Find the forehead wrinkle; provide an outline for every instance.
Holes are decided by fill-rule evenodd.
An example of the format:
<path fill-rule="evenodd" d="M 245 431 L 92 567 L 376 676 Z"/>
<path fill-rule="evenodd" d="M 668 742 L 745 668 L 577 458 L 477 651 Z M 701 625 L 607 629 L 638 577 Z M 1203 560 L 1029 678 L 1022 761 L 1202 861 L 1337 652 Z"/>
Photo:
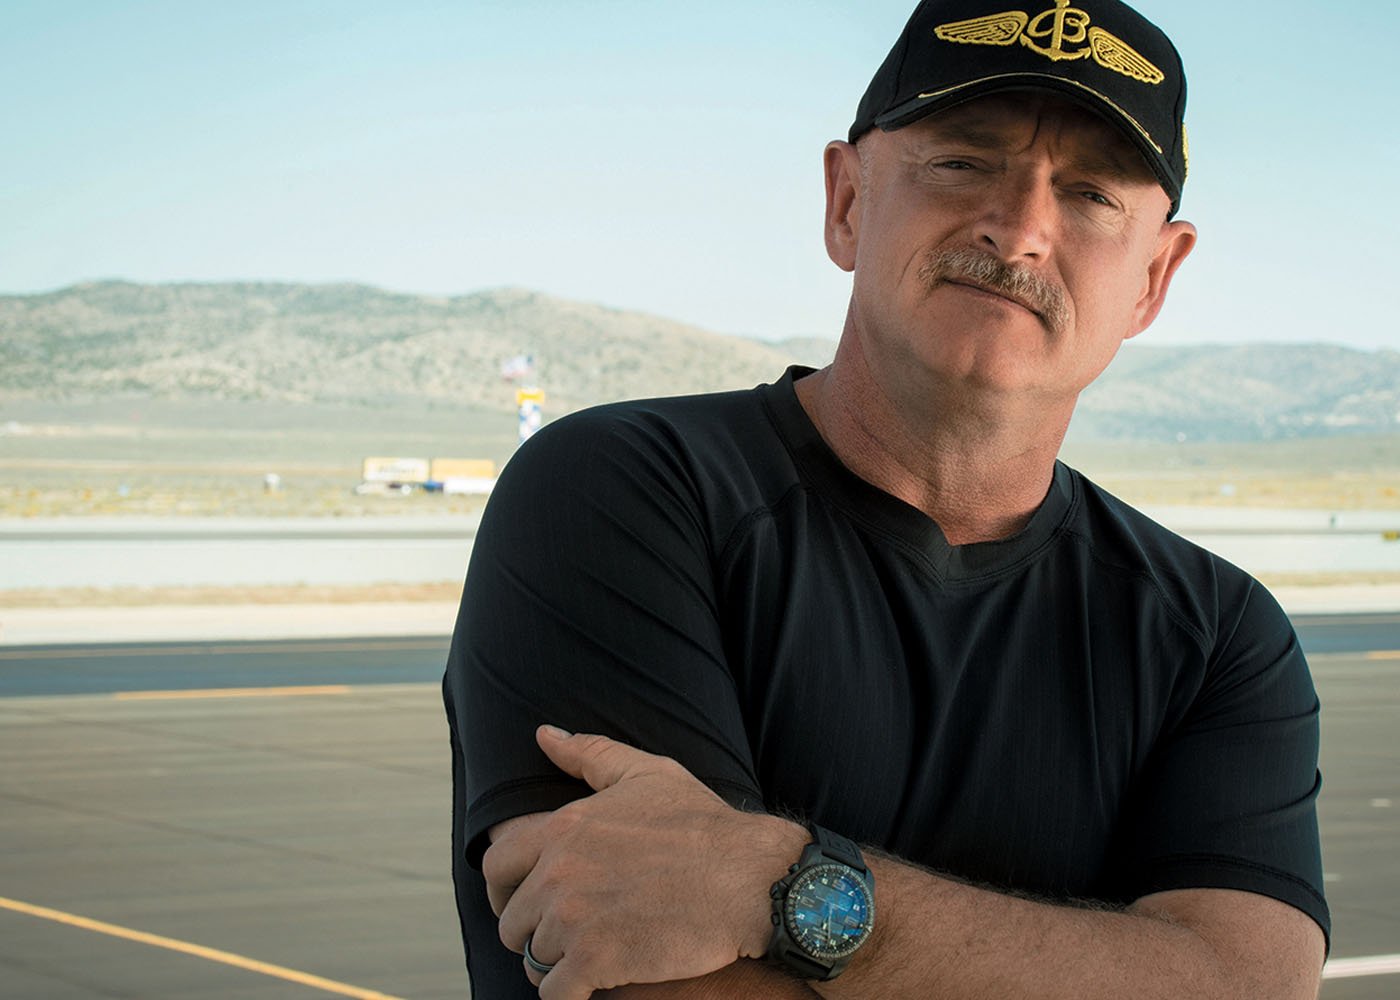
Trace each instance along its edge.
<path fill-rule="evenodd" d="M 1117 181 L 1151 181 L 1153 177 L 1145 163 L 1141 162 L 1135 151 L 1127 150 L 1123 151 L 1098 149 L 1090 151 L 1082 151 L 1067 157 L 1066 161 L 1070 168 L 1076 171 Z"/>
<path fill-rule="evenodd" d="M 1065 105 L 1055 114 L 1042 116 L 1041 122 L 1049 118 L 1056 142 L 1062 152 L 1062 159 L 1071 169 L 1119 182 L 1156 181 L 1141 155 L 1107 123 L 1097 116 L 1076 107 Z"/>
<path fill-rule="evenodd" d="M 971 104 L 956 106 L 921 119 L 902 129 L 925 141 L 949 141 L 984 150 L 1004 150 L 1012 145 L 1012 133 L 1019 125 L 986 106 L 978 107 L 979 101 Z"/>
<path fill-rule="evenodd" d="M 989 127 L 982 122 L 974 120 L 965 122 L 934 122 L 936 131 L 939 138 L 956 142 L 978 149 L 995 150 L 1006 149 L 1010 144 L 1006 133 Z"/>
<path fill-rule="evenodd" d="M 951 141 L 974 149 L 1002 152 L 1034 146 L 1044 136 L 1065 151 L 1063 160 L 1074 169 L 1120 181 L 1151 181 L 1153 177 L 1140 155 L 1099 118 L 1077 107 L 1051 99 L 1028 102 L 1028 106 L 1009 109 L 1022 113 L 1020 118 L 990 109 L 961 106 L 925 119 L 925 138 L 930 141 Z"/>

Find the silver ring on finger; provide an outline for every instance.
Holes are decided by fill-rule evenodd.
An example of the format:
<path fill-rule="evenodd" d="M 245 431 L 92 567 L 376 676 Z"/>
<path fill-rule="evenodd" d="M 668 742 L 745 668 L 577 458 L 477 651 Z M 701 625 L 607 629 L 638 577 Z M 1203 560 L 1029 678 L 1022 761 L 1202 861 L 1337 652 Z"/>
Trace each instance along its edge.
<path fill-rule="evenodd" d="M 543 975 L 547 975 L 555 968 L 555 964 L 549 964 L 541 962 L 532 955 L 531 948 L 532 935 L 525 940 L 523 956 L 525 963 L 533 970 Z"/>

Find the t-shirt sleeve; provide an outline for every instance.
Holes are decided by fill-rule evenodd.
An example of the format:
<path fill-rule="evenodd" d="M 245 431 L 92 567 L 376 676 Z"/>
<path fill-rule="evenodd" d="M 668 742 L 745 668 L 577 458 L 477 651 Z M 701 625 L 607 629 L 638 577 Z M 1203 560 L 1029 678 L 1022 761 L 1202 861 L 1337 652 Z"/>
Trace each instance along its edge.
<path fill-rule="evenodd" d="M 478 868 L 490 827 L 513 816 L 552 809 L 587 794 L 588 787 L 558 771 L 535 745 L 534 732 L 541 723 L 608 736 L 676 759 L 733 805 L 759 808 L 760 798 L 733 679 L 726 663 L 717 613 L 709 524 L 685 447 L 665 421 L 641 408 L 608 407 L 567 417 L 544 429 L 510 460 L 493 492 L 474 544 L 444 682 L 456 756 L 456 840 L 470 865 Z"/>
<path fill-rule="evenodd" d="M 1138 897 L 1163 890 L 1210 887 L 1256 892 L 1284 901 L 1310 915 L 1330 938 L 1330 918 L 1324 897 L 1316 804 L 1319 787 L 1319 703 L 1295 630 L 1271 595 L 1259 584 L 1247 580 L 1220 615 L 1220 629 L 1201 684 L 1158 745 L 1141 783 L 1130 834 L 1127 864 Z"/>

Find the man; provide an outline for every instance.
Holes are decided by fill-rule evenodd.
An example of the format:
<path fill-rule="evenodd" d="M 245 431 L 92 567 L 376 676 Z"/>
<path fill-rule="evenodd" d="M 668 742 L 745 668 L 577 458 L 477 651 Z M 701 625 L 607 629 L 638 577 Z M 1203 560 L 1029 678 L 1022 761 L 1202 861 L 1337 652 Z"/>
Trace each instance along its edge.
<path fill-rule="evenodd" d="M 1078 394 L 1157 313 L 1197 234 L 1175 216 L 1186 171 L 1185 85 L 1175 48 L 1155 27 L 1115 0 L 1030 0 L 1014 11 L 993 0 L 924 0 L 870 85 L 848 139 L 825 150 L 827 252 L 855 281 L 834 363 L 748 392 L 611 405 L 551 425 L 507 467 L 476 542 L 445 684 L 456 766 L 454 865 L 469 965 L 478 997 L 856 997 L 1314 997 L 1328 932 L 1316 827 L 1317 700 L 1294 634 L 1275 601 L 1247 575 L 1152 523 L 1055 460 Z"/>

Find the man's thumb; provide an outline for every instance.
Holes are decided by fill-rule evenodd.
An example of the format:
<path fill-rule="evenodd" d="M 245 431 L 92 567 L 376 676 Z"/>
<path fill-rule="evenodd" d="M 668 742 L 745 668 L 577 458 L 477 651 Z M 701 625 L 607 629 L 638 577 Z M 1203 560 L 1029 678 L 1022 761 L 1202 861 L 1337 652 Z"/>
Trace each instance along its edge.
<path fill-rule="evenodd" d="M 586 781 L 594 791 L 600 791 L 619 782 L 639 763 L 649 759 L 652 755 L 600 735 L 586 734 L 571 734 L 557 727 L 545 725 L 538 728 L 536 735 L 539 746 L 556 766 L 572 776 Z"/>

